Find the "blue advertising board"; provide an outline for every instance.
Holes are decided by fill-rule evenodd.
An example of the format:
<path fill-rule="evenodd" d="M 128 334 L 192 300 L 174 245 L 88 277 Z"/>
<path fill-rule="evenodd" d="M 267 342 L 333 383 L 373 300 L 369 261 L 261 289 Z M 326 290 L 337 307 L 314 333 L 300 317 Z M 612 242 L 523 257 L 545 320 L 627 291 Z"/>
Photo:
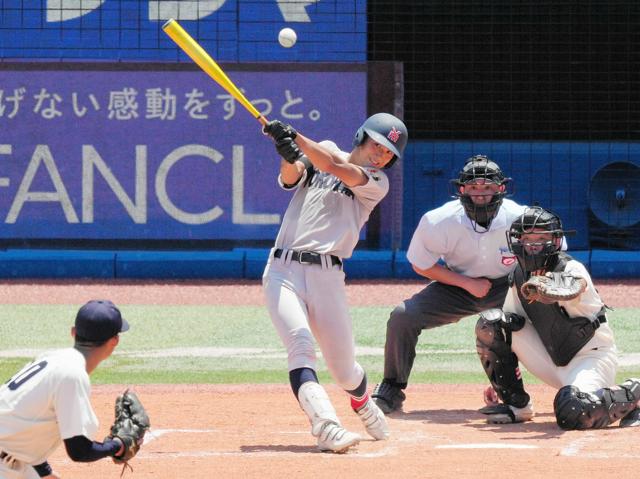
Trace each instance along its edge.
<path fill-rule="evenodd" d="M 0 10 L 0 59 L 37 59 L 114 60 L 190 61 L 160 29 L 168 19 L 175 18 L 218 62 L 365 62 L 367 46 L 366 14 L 367 10 L 366 0 L 192 0 L 186 1 L 146 0 L 2 0 Z M 297 33 L 298 41 L 293 48 L 283 48 L 278 42 L 278 32 L 284 27 L 293 28 Z"/>
<path fill-rule="evenodd" d="M 72 64 L 57 64 L 45 69 L 2 69 L 0 85 L 0 238 L 165 239 L 273 239 L 291 195 L 276 186 L 279 158 L 270 139 L 261 133 L 258 121 L 199 69 L 154 68 L 133 70 L 86 65 L 74 69 Z M 265 117 L 287 121 L 315 140 L 330 139 L 349 152 L 354 132 L 366 117 L 366 73 L 362 67 L 351 66 L 336 70 L 253 71 L 226 69 L 229 76 Z"/>

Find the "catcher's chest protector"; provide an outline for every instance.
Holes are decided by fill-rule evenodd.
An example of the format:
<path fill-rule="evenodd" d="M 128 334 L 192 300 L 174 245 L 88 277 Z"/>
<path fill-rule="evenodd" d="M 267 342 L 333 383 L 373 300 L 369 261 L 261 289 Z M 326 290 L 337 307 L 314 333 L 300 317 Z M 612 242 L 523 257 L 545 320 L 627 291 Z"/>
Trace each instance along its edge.
<path fill-rule="evenodd" d="M 512 279 L 517 289 L 517 293 L 524 310 L 536 330 L 552 360 L 558 366 L 566 366 L 582 348 L 594 335 L 600 323 L 585 317 L 578 317 L 570 318 L 565 311 L 558 303 L 548 304 L 537 302 L 529 303 L 522 295 L 520 289 L 526 280 L 522 269 L 519 264 L 514 271 Z M 560 253 L 559 260 L 553 272 L 563 272 L 567 263 L 571 258 L 568 254 Z"/>

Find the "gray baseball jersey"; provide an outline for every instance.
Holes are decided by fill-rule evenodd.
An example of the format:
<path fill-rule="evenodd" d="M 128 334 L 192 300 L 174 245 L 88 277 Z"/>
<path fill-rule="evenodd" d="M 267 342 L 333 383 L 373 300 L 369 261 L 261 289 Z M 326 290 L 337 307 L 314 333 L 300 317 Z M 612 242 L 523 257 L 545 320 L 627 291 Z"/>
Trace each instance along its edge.
<path fill-rule="evenodd" d="M 355 347 L 344 282 L 346 277 L 341 266 L 326 260 L 319 264 L 302 264 L 292 260 L 290 255 L 283 253 L 279 258 L 271 254 L 263 276 L 265 299 L 273 323 L 287 349 L 289 370 L 301 368 L 317 369 L 317 360 L 312 338 L 316 339 L 328 368 L 338 385 L 345 390 L 352 390 L 360 385 L 364 377 L 364 370 L 355 358 Z M 389 183 L 386 174 L 377 168 L 361 167 L 369 179 L 365 185 L 347 188 L 336 176 L 314 169 L 308 169 L 297 184 L 290 188 L 297 188 L 286 212 L 274 248 L 289 251 L 311 251 L 322 254 L 325 260 L 332 255 L 342 258 L 350 257 L 359 238 L 359 233 L 374 207 L 388 193 Z M 340 151 L 333 142 L 323 141 L 321 145 L 347 159 L 350 154 Z"/>
<path fill-rule="evenodd" d="M 307 170 L 296 185 L 288 188 L 279 181 L 281 186 L 286 189 L 297 188 L 284 216 L 275 244 L 277 248 L 316 252 L 323 254 L 330 254 L 343 258 L 350 257 L 359 239 L 360 231 L 368 219 L 372 210 L 388 192 L 389 182 L 385 172 L 371 167 L 361 167 L 370 180 L 366 184 L 354 187 L 347 187 L 336 176 L 317 170 Z M 340 150 L 336 144 L 330 141 L 324 141 L 319 144 L 346 159 L 350 154 Z"/>

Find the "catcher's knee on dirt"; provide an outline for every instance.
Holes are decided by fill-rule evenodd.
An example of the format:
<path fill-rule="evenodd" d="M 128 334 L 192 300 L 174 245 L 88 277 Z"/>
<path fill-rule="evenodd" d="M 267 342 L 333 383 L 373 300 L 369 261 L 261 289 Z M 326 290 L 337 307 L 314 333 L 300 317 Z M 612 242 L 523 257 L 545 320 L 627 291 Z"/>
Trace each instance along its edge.
<path fill-rule="evenodd" d="M 490 322 L 481 317 L 476 324 L 476 347 L 482 366 L 498 396 L 505 404 L 514 406 L 518 408 L 523 408 L 529 403 L 530 397 L 525 391 L 518 367 L 518 358 L 512 351 L 510 346 L 505 337 L 500 322 Z"/>
<path fill-rule="evenodd" d="M 574 386 L 565 386 L 558 391 L 554 400 L 554 411 L 557 423 L 560 428 L 567 430 L 581 430 L 602 428 L 619 420 L 635 409 L 640 396 L 640 381 L 630 379 L 618 386 L 600 389 L 594 393 L 584 393 Z"/>

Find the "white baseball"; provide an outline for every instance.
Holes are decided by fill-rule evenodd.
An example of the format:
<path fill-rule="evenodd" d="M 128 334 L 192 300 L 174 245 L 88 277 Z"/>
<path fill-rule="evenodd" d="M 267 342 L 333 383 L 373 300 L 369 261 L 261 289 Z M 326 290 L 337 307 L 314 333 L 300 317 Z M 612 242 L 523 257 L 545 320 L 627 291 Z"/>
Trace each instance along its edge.
<path fill-rule="evenodd" d="M 278 36 L 278 40 L 281 46 L 285 48 L 289 48 L 295 45 L 297 38 L 297 34 L 293 29 L 289 28 L 284 28 L 280 30 Z"/>

